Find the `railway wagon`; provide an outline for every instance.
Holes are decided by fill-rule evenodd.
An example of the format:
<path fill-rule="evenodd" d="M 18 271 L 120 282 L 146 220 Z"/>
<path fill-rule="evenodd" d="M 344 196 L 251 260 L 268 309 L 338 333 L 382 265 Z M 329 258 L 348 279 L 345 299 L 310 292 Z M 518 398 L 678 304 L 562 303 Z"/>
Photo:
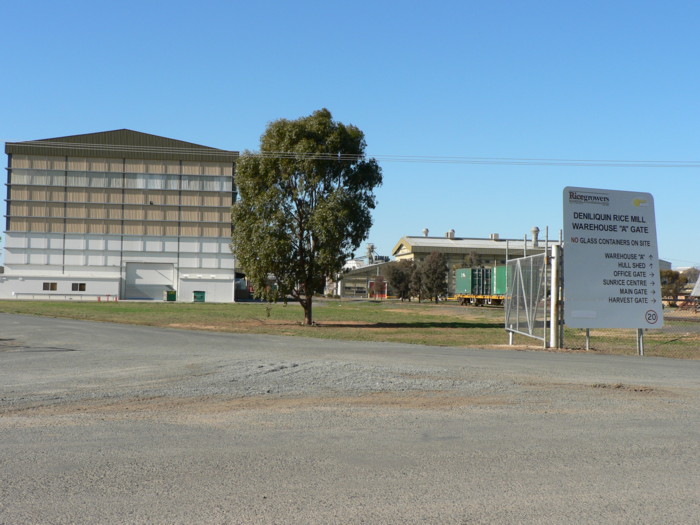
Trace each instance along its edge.
<path fill-rule="evenodd" d="M 462 305 L 472 304 L 473 305 L 498 305 L 502 304 L 506 293 L 507 279 L 507 266 L 497 266 L 493 268 L 478 267 L 472 268 L 461 268 L 456 270 L 455 279 L 455 298 L 459 300 Z"/>

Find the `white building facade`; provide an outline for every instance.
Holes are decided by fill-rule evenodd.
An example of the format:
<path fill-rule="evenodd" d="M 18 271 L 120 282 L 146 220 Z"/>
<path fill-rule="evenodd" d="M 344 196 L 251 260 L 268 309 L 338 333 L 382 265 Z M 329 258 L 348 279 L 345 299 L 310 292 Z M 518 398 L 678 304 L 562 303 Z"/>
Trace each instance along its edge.
<path fill-rule="evenodd" d="M 231 302 L 235 297 L 235 260 L 230 248 L 231 207 L 235 199 L 234 173 L 237 153 L 127 130 L 6 144 L 8 159 L 7 210 L 5 232 L 5 273 L 0 275 L 0 299 L 113 300 L 123 299 Z"/>

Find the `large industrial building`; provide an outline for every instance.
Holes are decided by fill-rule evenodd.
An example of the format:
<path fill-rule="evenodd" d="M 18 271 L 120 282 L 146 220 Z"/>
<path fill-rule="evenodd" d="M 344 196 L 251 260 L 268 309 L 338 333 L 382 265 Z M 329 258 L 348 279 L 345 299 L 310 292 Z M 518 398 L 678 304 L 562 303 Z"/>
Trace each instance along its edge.
<path fill-rule="evenodd" d="M 444 237 L 428 236 L 428 230 L 423 230 L 423 236 L 406 236 L 401 238 L 392 250 L 392 256 L 397 260 L 413 260 L 420 263 L 433 252 L 442 253 L 445 257 L 449 270 L 448 277 L 448 290 L 453 294 L 455 283 L 455 269 L 467 266 L 482 266 L 491 268 L 505 264 L 507 260 L 519 258 L 544 252 L 548 243 L 551 247 L 552 241 L 543 241 L 539 237 L 540 229 L 534 226 L 531 230 L 531 238 L 511 239 L 501 238 L 499 234 L 491 234 L 489 238 L 478 238 L 456 237 L 454 230 L 447 232 Z M 466 259 L 472 259 L 471 265 Z"/>
<path fill-rule="evenodd" d="M 8 160 L 4 274 L 0 274 L 0 298 L 82 300 L 140 299 L 229 302 L 235 298 L 235 263 L 230 247 L 231 222 L 230 213 L 235 197 L 234 175 L 237 153 L 124 129 L 112 131 L 6 144 Z"/>

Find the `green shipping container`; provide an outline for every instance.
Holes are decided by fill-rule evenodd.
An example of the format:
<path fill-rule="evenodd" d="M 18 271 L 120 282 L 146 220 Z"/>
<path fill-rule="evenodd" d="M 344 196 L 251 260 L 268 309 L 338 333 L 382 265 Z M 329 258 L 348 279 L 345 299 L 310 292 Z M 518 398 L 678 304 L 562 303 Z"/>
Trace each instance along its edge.
<path fill-rule="evenodd" d="M 491 286 L 492 291 L 492 295 L 505 295 L 507 287 L 507 266 L 498 266 L 494 268 Z"/>
<path fill-rule="evenodd" d="M 455 294 L 472 294 L 472 268 L 462 268 L 456 270 L 455 274 Z"/>

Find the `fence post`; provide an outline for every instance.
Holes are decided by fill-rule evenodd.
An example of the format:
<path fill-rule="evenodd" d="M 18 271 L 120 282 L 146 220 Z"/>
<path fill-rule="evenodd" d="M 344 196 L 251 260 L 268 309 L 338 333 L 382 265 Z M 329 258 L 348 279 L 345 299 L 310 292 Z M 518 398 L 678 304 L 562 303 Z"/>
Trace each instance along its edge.
<path fill-rule="evenodd" d="M 560 246 L 553 244 L 551 251 L 552 254 L 550 260 L 551 275 L 550 298 L 550 347 L 555 348 L 560 348 L 559 331 L 560 318 L 559 299 L 559 273 L 560 251 Z"/>

